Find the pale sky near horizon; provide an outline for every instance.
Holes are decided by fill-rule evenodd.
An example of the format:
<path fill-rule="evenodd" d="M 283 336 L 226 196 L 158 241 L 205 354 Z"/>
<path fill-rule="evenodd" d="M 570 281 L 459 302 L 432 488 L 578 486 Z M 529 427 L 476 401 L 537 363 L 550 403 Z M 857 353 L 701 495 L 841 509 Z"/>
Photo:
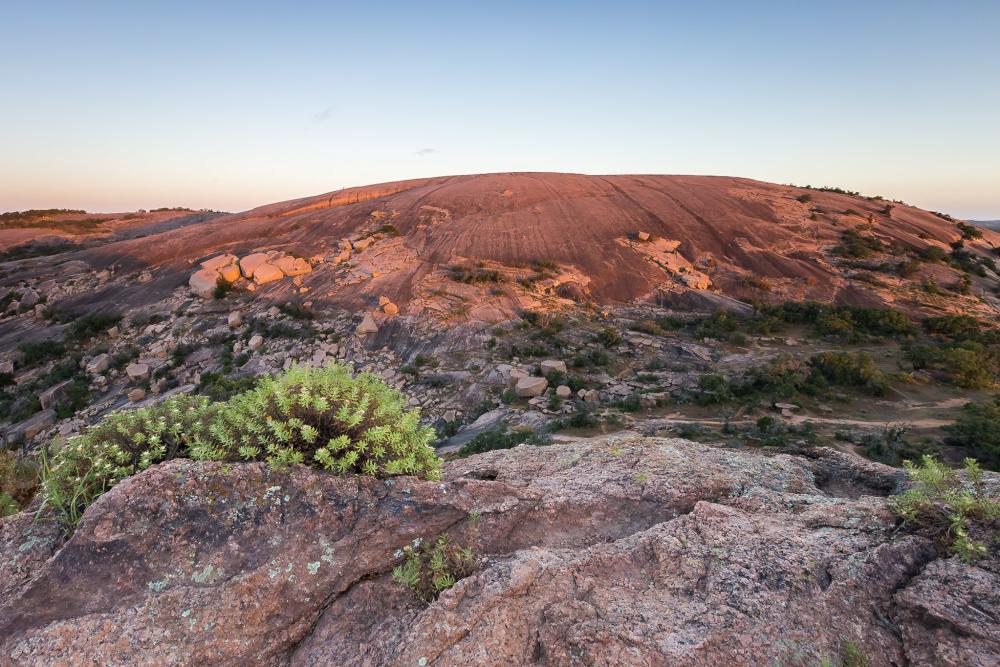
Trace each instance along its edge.
<path fill-rule="evenodd" d="M 1000 1 L 734 2 L 363 2 L 72 2 L 0 0 L 0 211 L 57 207 L 112 211 L 179 205 L 232 211 L 351 186 L 424 176 L 505 171 L 547 171 L 734 175 L 783 183 L 839 186 L 973 219 L 1000 219 Z"/>

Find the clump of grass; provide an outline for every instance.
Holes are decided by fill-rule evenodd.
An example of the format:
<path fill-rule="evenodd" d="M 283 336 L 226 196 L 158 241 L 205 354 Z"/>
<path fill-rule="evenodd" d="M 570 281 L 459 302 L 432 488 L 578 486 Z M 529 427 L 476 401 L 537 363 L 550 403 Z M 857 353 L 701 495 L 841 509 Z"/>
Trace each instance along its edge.
<path fill-rule="evenodd" d="M 1000 496 L 988 490 L 978 463 L 972 458 L 965 458 L 965 479 L 930 455 L 924 455 L 918 464 L 908 461 L 903 463 L 915 486 L 892 499 L 892 507 L 911 530 L 934 540 L 943 551 L 957 555 L 967 563 L 977 562 L 997 548 L 998 538 L 997 522 L 1000 518 Z"/>
<path fill-rule="evenodd" d="M 476 559 L 471 549 L 453 544 L 447 536 L 443 535 L 432 541 L 418 540 L 415 545 L 409 545 L 403 549 L 404 562 L 394 568 L 392 574 L 394 581 L 407 587 L 420 599 L 427 603 L 434 601 L 442 592 L 454 586 L 457 581 L 472 574 L 476 568 Z"/>

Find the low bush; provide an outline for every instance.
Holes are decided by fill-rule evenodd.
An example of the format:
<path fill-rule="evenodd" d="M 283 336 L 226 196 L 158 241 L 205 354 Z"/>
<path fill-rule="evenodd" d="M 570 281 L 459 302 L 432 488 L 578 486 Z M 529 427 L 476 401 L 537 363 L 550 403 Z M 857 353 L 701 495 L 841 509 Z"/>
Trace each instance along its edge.
<path fill-rule="evenodd" d="M 102 334 L 112 327 L 118 324 L 122 318 L 120 314 L 102 313 L 91 313 L 75 320 L 69 328 L 67 338 L 70 342 L 79 343 L 85 342 L 98 334 Z"/>
<path fill-rule="evenodd" d="M 51 456 L 43 467 L 43 486 L 46 503 L 60 514 L 67 523 L 75 525 L 86 508 L 100 496 L 122 480 L 143 470 L 156 463 L 178 457 L 190 456 L 191 445 L 207 435 L 207 424 L 218 408 L 206 399 L 181 395 L 169 399 L 155 406 L 113 413 L 81 435 L 73 438 Z"/>
<path fill-rule="evenodd" d="M 120 481 L 161 461 L 181 456 L 205 460 L 265 460 L 276 466 L 301 463 L 341 473 L 380 475 L 413 474 L 435 479 L 439 475 L 440 461 L 430 446 L 434 430 L 419 426 L 419 413 L 407 411 L 406 401 L 398 392 L 370 373 L 354 377 L 343 367 L 331 366 L 321 369 L 294 368 L 276 379 L 265 377 L 254 388 L 233 396 L 223 403 L 196 396 L 179 395 L 154 406 L 113 413 L 51 454 L 43 467 L 44 501 L 73 526 L 88 505 Z"/>
<path fill-rule="evenodd" d="M 597 335 L 597 340 L 606 348 L 611 348 L 620 344 L 622 339 L 620 332 L 615 327 L 604 327 Z"/>
<path fill-rule="evenodd" d="M 989 388 L 995 386 L 1000 372 L 1000 349 L 987 346 L 977 342 L 968 341 L 959 343 L 941 345 L 925 344 L 908 346 L 904 355 L 916 370 L 931 370 L 943 373 L 946 377 L 948 382 L 962 388 Z"/>
<path fill-rule="evenodd" d="M 404 562 L 394 568 L 392 574 L 394 581 L 406 586 L 420 599 L 428 603 L 432 602 L 445 590 L 449 589 L 459 580 L 472 574 L 476 568 L 476 559 L 471 549 L 452 544 L 447 536 L 441 536 L 436 540 L 420 541 L 403 549 Z"/>
<path fill-rule="evenodd" d="M 17 512 L 31 501 L 37 490 L 39 476 L 37 466 L 28 459 L 9 450 L 2 450 L 0 454 L 0 518 L 11 515 Z"/>
<path fill-rule="evenodd" d="M 358 473 L 375 476 L 409 474 L 435 478 L 440 474 L 440 461 L 430 445 L 434 437 L 433 429 L 420 426 L 418 412 L 408 410 L 406 398 L 375 375 L 368 373 L 353 376 L 345 367 L 334 365 L 319 369 L 294 367 L 278 378 L 264 377 L 254 389 L 235 396 L 225 403 L 210 425 L 211 438 L 195 450 L 203 458 L 265 460 L 275 465 L 304 463 L 340 473 Z"/>
<path fill-rule="evenodd" d="M 954 423 L 944 427 L 947 433 L 946 444 L 963 447 L 970 455 L 980 460 L 983 465 L 989 469 L 1000 471 L 1000 397 L 991 402 L 966 404 Z"/>
<path fill-rule="evenodd" d="M 884 244 L 877 238 L 865 233 L 863 228 L 857 226 L 842 233 L 840 243 L 834 250 L 835 254 L 851 258 L 864 259 L 876 253 L 882 252 L 886 249 Z"/>
<path fill-rule="evenodd" d="M 892 499 L 892 507 L 910 529 L 935 541 L 943 551 L 958 555 L 963 561 L 971 563 L 981 559 L 997 548 L 998 540 L 997 522 L 1000 518 L 1000 495 L 989 491 L 982 478 L 982 472 L 975 459 L 965 458 L 965 479 L 931 456 L 925 455 L 917 465 L 907 460 L 904 464 L 914 484 L 912 488 Z"/>
<path fill-rule="evenodd" d="M 548 444 L 550 439 L 547 434 L 542 434 L 529 430 L 515 430 L 509 431 L 505 425 L 483 432 L 476 436 L 459 450 L 458 456 L 463 457 L 478 453 L 502 449 L 509 449 L 524 443 L 535 445 L 543 445 Z"/>
<path fill-rule="evenodd" d="M 48 340 L 30 343 L 21 343 L 18 347 L 21 357 L 18 365 L 22 368 L 33 368 L 43 364 L 53 359 L 58 358 L 64 355 L 66 351 L 65 345 L 61 341 Z"/>

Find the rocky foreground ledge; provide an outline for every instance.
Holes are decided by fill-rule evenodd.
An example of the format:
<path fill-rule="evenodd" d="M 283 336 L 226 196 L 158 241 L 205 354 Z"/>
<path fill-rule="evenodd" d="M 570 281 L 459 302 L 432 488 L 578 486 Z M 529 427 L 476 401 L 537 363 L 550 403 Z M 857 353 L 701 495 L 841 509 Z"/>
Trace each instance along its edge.
<path fill-rule="evenodd" d="M 1000 651 L 1000 564 L 991 560 L 972 566 L 940 557 L 928 540 L 899 533 L 885 497 L 905 483 L 902 472 L 826 449 L 807 457 L 719 449 L 675 439 L 609 437 L 546 447 L 523 446 L 452 462 L 441 482 L 336 477 L 304 468 L 275 471 L 261 464 L 166 462 L 120 484 L 89 508 L 73 536 L 63 544 L 57 527 L 24 512 L 0 523 L 0 663 L 7 665 L 102 664 L 211 665 L 799 665 L 840 664 L 846 655 L 866 656 L 871 665 L 995 665 Z M 427 606 L 390 576 L 404 546 L 444 534 L 475 551 L 479 568 Z"/>

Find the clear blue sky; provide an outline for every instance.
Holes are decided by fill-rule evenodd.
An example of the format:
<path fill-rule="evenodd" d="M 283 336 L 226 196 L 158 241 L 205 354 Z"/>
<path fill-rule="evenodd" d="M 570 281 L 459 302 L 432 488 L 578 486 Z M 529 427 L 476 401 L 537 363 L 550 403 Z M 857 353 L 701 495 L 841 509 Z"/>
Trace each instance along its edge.
<path fill-rule="evenodd" d="M 1000 218 L 1000 2 L 887 2 L 411 2 L 193 2 L 0 0 L 0 210 L 49 207 L 119 210 L 179 205 L 234 210 L 348 186 L 430 175 L 519 170 L 738 175 L 778 182 L 841 186 L 971 218 Z"/>

